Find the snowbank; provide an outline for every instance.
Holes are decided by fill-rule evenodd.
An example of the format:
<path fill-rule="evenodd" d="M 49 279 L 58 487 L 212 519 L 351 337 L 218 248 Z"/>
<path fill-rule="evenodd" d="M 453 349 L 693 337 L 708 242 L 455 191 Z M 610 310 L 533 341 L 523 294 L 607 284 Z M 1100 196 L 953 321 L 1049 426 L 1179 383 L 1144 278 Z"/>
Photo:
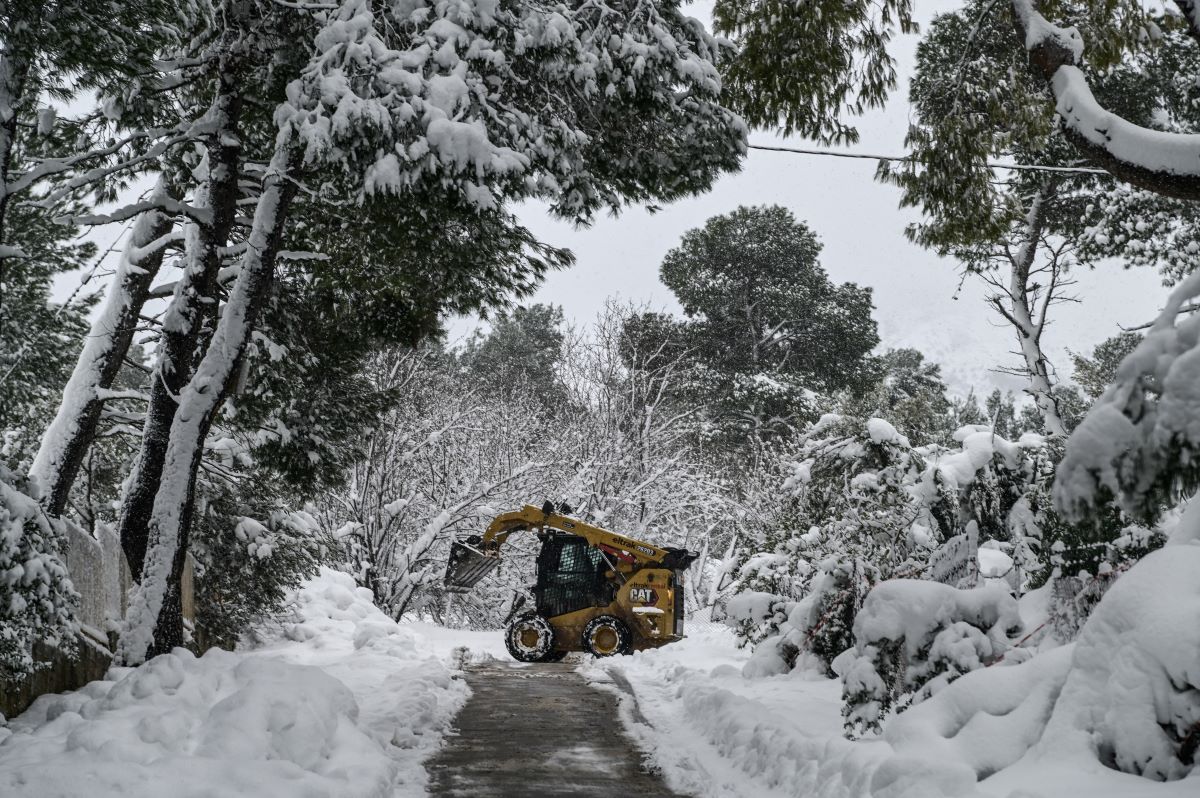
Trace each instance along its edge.
<path fill-rule="evenodd" d="M 741 673 L 750 653 L 736 647 L 736 637 L 727 629 L 693 627 L 687 640 L 658 650 L 585 663 L 583 674 L 599 686 L 622 694 L 622 722 L 674 790 L 706 798 L 843 798 L 921 798 L 991 796 L 1002 798 L 1060 798 L 1074 794 L 1097 798 L 1180 798 L 1196 796 L 1200 777 L 1160 783 L 1103 766 L 1081 732 L 1069 729 L 1065 738 L 1050 724 L 1061 710 L 1054 708 L 1064 684 L 1078 678 L 1073 671 L 1082 655 L 1079 644 L 1046 651 L 1019 665 L 1003 663 L 966 674 L 928 700 L 891 719 L 883 737 L 854 742 L 842 738 L 840 682 L 799 670 L 765 678 L 744 678 Z"/>
<path fill-rule="evenodd" d="M 1019 665 L 994 667 L 969 673 L 947 686 L 933 698 L 915 706 L 891 719 L 882 735 L 898 752 L 929 756 L 940 760 L 959 762 L 973 769 L 979 779 L 983 779 L 1019 760 L 1041 736 L 1071 663 L 1072 646 L 1051 651 Z"/>
<path fill-rule="evenodd" d="M 777 796 L 881 798 L 991 795 L 1000 798 L 1057 798 L 1076 794 L 1095 798 L 1183 798 L 1200 794 L 1200 768 L 1184 776 L 1182 764 L 1173 754 L 1184 731 L 1200 724 L 1200 582 L 1200 545 L 1184 543 L 1148 555 L 1119 579 L 1099 604 L 1074 644 L 1035 653 L 1011 648 L 1003 658 L 965 674 L 889 720 L 881 736 L 855 742 L 843 738 L 841 683 L 799 668 L 780 674 L 747 679 L 750 651 L 738 649 L 732 630 L 693 625 L 686 640 L 661 649 L 584 664 L 588 679 L 623 693 L 622 720 L 673 789 L 707 798 L 773 798 Z M 927 635 L 934 617 L 953 624 L 955 618 L 971 616 L 973 624 L 997 631 L 1015 624 L 1019 609 L 1026 629 L 1046 618 L 1046 589 L 1027 595 L 1020 606 L 996 587 L 963 592 L 928 583 L 915 588 L 893 582 L 874 595 L 879 606 L 860 614 L 856 632 L 908 641 Z M 1117 766 L 1174 780 L 1160 781 L 1118 770 Z"/>
<path fill-rule="evenodd" d="M 1200 566 L 1200 545 L 1169 546 L 1146 556 L 1118 580 L 1099 603 L 1079 635 L 1069 673 L 1037 753 L 1038 757 L 1104 759 L 1124 771 L 1159 779 L 1179 779 L 1191 769 L 1177 758 L 1178 741 L 1200 730 Z M 1200 773 L 1195 776 L 1193 789 L 1200 792 Z"/>
<path fill-rule="evenodd" d="M 466 697 L 467 689 L 439 659 L 421 652 L 429 648 L 419 632 L 399 626 L 371 605 L 370 592 L 356 587 L 350 576 L 325 569 L 296 595 L 294 617 L 267 633 L 256 649 L 236 652 L 213 650 L 198 658 L 181 648 L 134 669 L 112 669 L 108 680 L 92 682 L 80 691 L 43 697 L 11 723 L 9 736 L 0 741 L 0 795 L 119 797 L 250 795 L 259 796 L 381 796 L 423 794 L 426 776 L 420 762 L 436 748 L 447 725 Z"/>
<path fill-rule="evenodd" d="M 749 652 L 736 649 L 732 631 L 702 627 L 678 644 L 625 657 L 592 661 L 583 671 L 595 683 L 625 686 L 636 696 L 636 708 L 627 698 L 622 720 L 673 790 L 710 798 L 800 796 L 902 798 L 968 798 L 974 794 L 975 774 L 968 768 L 950 761 L 938 762 L 923 756 L 897 757 L 886 744 L 853 743 L 841 737 L 840 684 L 802 671 L 761 679 L 745 679 L 740 673 Z"/>
<path fill-rule="evenodd" d="M 13 723 L 13 734 L 0 745 L 0 794 L 36 796 L 160 796 L 168 787 L 178 795 L 251 794 L 266 796 L 311 795 L 378 795 L 393 779 L 394 765 L 383 749 L 356 727 L 358 708 L 349 689 L 319 669 L 215 650 L 198 659 L 181 648 L 111 680 L 94 682 L 80 691 L 43 698 Z"/>

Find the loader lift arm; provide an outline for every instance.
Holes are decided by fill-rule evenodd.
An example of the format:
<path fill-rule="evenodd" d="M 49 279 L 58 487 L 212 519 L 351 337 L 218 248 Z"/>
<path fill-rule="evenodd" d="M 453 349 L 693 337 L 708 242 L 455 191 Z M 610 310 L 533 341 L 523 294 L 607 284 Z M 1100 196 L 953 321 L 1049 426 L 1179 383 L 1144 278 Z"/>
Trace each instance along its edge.
<path fill-rule="evenodd" d="M 550 503 L 541 508 L 530 505 L 495 516 L 481 537 L 454 542 L 445 579 L 447 589 L 457 592 L 467 592 L 501 562 L 500 550 L 512 534 L 525 531 L 543 533 L 548 529 L 579 537 L 616 560 L 614 564 L 618 573 L 629 572 L 644 567 L 685 568 L 695 556 L 684 550 L 655 546 L 587 523 L 576 518 L 554 512 Z"/>
<path fill-rule="evenodd" d="M 518 531 L 553 529 L 584 538 L 588 543 L 616 556 L 623 561 L 644 565 L 654 564 L 661 565 L 670 555 L 670 550 L 632 539 L 568 516 L 525 505 L 522 509 L 497 516 L 489 525 L 482 538 L 481 549 L 485 551 L 499 551 L 510 535 Z"/>

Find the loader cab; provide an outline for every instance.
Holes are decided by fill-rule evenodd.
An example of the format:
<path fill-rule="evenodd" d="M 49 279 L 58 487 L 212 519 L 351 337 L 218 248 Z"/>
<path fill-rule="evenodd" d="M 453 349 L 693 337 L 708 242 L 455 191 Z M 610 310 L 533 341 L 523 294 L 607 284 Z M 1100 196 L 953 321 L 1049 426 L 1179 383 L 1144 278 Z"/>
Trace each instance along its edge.
<path fill-rule="evenodd" d="M 591 607 L 607 606 L 615 599 L 616 587 L 606 574 L 612 567 L 599 549 L 592 546 L 580 536 L 546 531 L 542 536 L 542 545 L 537 560 L 537 580 L 533 590 L 537 611 L 542 616 L 550 618 Z"/>

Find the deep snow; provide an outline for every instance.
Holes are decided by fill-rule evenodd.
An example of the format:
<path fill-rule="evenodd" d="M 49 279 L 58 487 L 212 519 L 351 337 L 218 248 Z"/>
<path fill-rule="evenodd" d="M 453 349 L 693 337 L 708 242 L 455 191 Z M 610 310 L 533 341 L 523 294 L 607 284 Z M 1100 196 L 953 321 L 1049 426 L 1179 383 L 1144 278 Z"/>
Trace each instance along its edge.
<path fill-rule="evenodd" d="M 402 796 L 423 794 L 426 777 L 421 762 L 436 749 L 447 726 L 469 693 L 455 671 L 465 653 L 454 647 L 466 645 L 479 652 L 497 651 L 500 635 L 443 630 L 423 624 L 397 625 L 372 605 L 369 591 L 356 587 L 350 576 L 326 569 L 296 595 L 293 616 L 263 634 L 256 648 L 235 652 L 212 650 L 198 658 L 181 648 L 135 669 L 112 669 L 107 680 L 94 682 L 77 692 L 45 696 L 0 731 L 0 794 L 6 798 L 210 796 L 309 797 Z"/>
<path fill-rule="evenodd" d="M 1100 798 L 1180 798 L 1200 794 L 1200 778 L 1194 775 L 1166 783 L 1122 773 L 1100 764 L 1096 751 L 1108 735 L 1117 751 L 1154 752 L 1150 725 L 1131 740 L 1121 730 L 1152 723 L 1138 689 L 1162 690 L 1158 683 L 1134 679 L 1149 656 L 1173 683 L 1186 677 L 1176 672 L 1200 639 L 1195 633 L 1162 634 L 1194 617 L 1199 546 L 1172 546 L 1146 558 L 1110 591 L 1075 644 L 1041 652 L 1019 664 L 1002 663 L 968 673 L 887 723 L 882 735 L 852 742 L 843 737 L 842 684 L 802 665 L 787 674 L 743 676 L 750 655 L 726 628 L 693 618 L 688 639 L 665 648 L 604 660 L 582 659 L 580 669 L 589 682 L 621 696 L 620 721 L 672 789 L 705 798 L 972 798 L 1051 798 L 1080 794 Z M 420 623 L 398 625 L 379 612 L 346 574 L 325 570 L 297 594 L 291 618 L 263 632 L 256 646 L 237 652 L 211 651 L 198 658 L 181 649 L 136 669 L 120 669 L 74 693 L 43 697 L 0 732 L 0 796 L 60 796 L 412 796 L 424 794 L 428 779 L 422 764 L 436 749 L 469 691 L 457 672 L 467 659 L 507 658 L 500 633 L 451 630 Z M 1146 597 L 1169 585 L 1179 601 L 1171 619 Z M 1023 623 L 1029 629 L 1045 616 L 1044 600 L 1027 600 L 1019 605 Z M 1193 705 L 1163 702 L 1167 715 L 1192 712 Z"/>
<path fill-rule="evenodd" d="M 1099 798 L 1180 798 L 1200 795 L 1200 777 L 1160 783 L 1106 768 L 1077 739 L 1045 740 L 1036 745 L 1071 665 L 1075 646 L 1048 651 L 1019 665 L 1003 665 L 970 673 L 888 723 L 883 736 L 852 742 L 842 736 L 841 683 L 800 667 L 783 675 L 746 677 L 741 674 L 750 652 L 736 649 L 732 632 L 715 626 L 694 625 L 686 641 L 657 650 L 583 664 L 584 676 L 610 690 L 632 689 L 637 701 L 623 700 L 622 720 L 673 789 L 706 798 L 842 798 L 920 798 L 990 796 L 1001 798 L 1059 798 L 1073 794 Z"/>

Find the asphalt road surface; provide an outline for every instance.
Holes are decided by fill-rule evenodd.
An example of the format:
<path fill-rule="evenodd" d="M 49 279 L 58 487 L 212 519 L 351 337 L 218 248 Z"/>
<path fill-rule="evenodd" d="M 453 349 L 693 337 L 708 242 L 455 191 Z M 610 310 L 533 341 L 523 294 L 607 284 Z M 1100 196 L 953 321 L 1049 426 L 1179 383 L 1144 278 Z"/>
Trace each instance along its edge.
<path fill-rule="evenodd" d="M 467 666 L 466 679 L 473 691 L 439 753 L 426 764 L 430 774 L 430 795 L 448 798 L 528 798 L 532 796 L 615 796 L 635 798 L 666 798 L 675 796 L 657 776 L 644 768 L 642 756 L 622 730 L 614 697 L 588 686 L 569 663 L 521 665 L 496 661 Z"/>

